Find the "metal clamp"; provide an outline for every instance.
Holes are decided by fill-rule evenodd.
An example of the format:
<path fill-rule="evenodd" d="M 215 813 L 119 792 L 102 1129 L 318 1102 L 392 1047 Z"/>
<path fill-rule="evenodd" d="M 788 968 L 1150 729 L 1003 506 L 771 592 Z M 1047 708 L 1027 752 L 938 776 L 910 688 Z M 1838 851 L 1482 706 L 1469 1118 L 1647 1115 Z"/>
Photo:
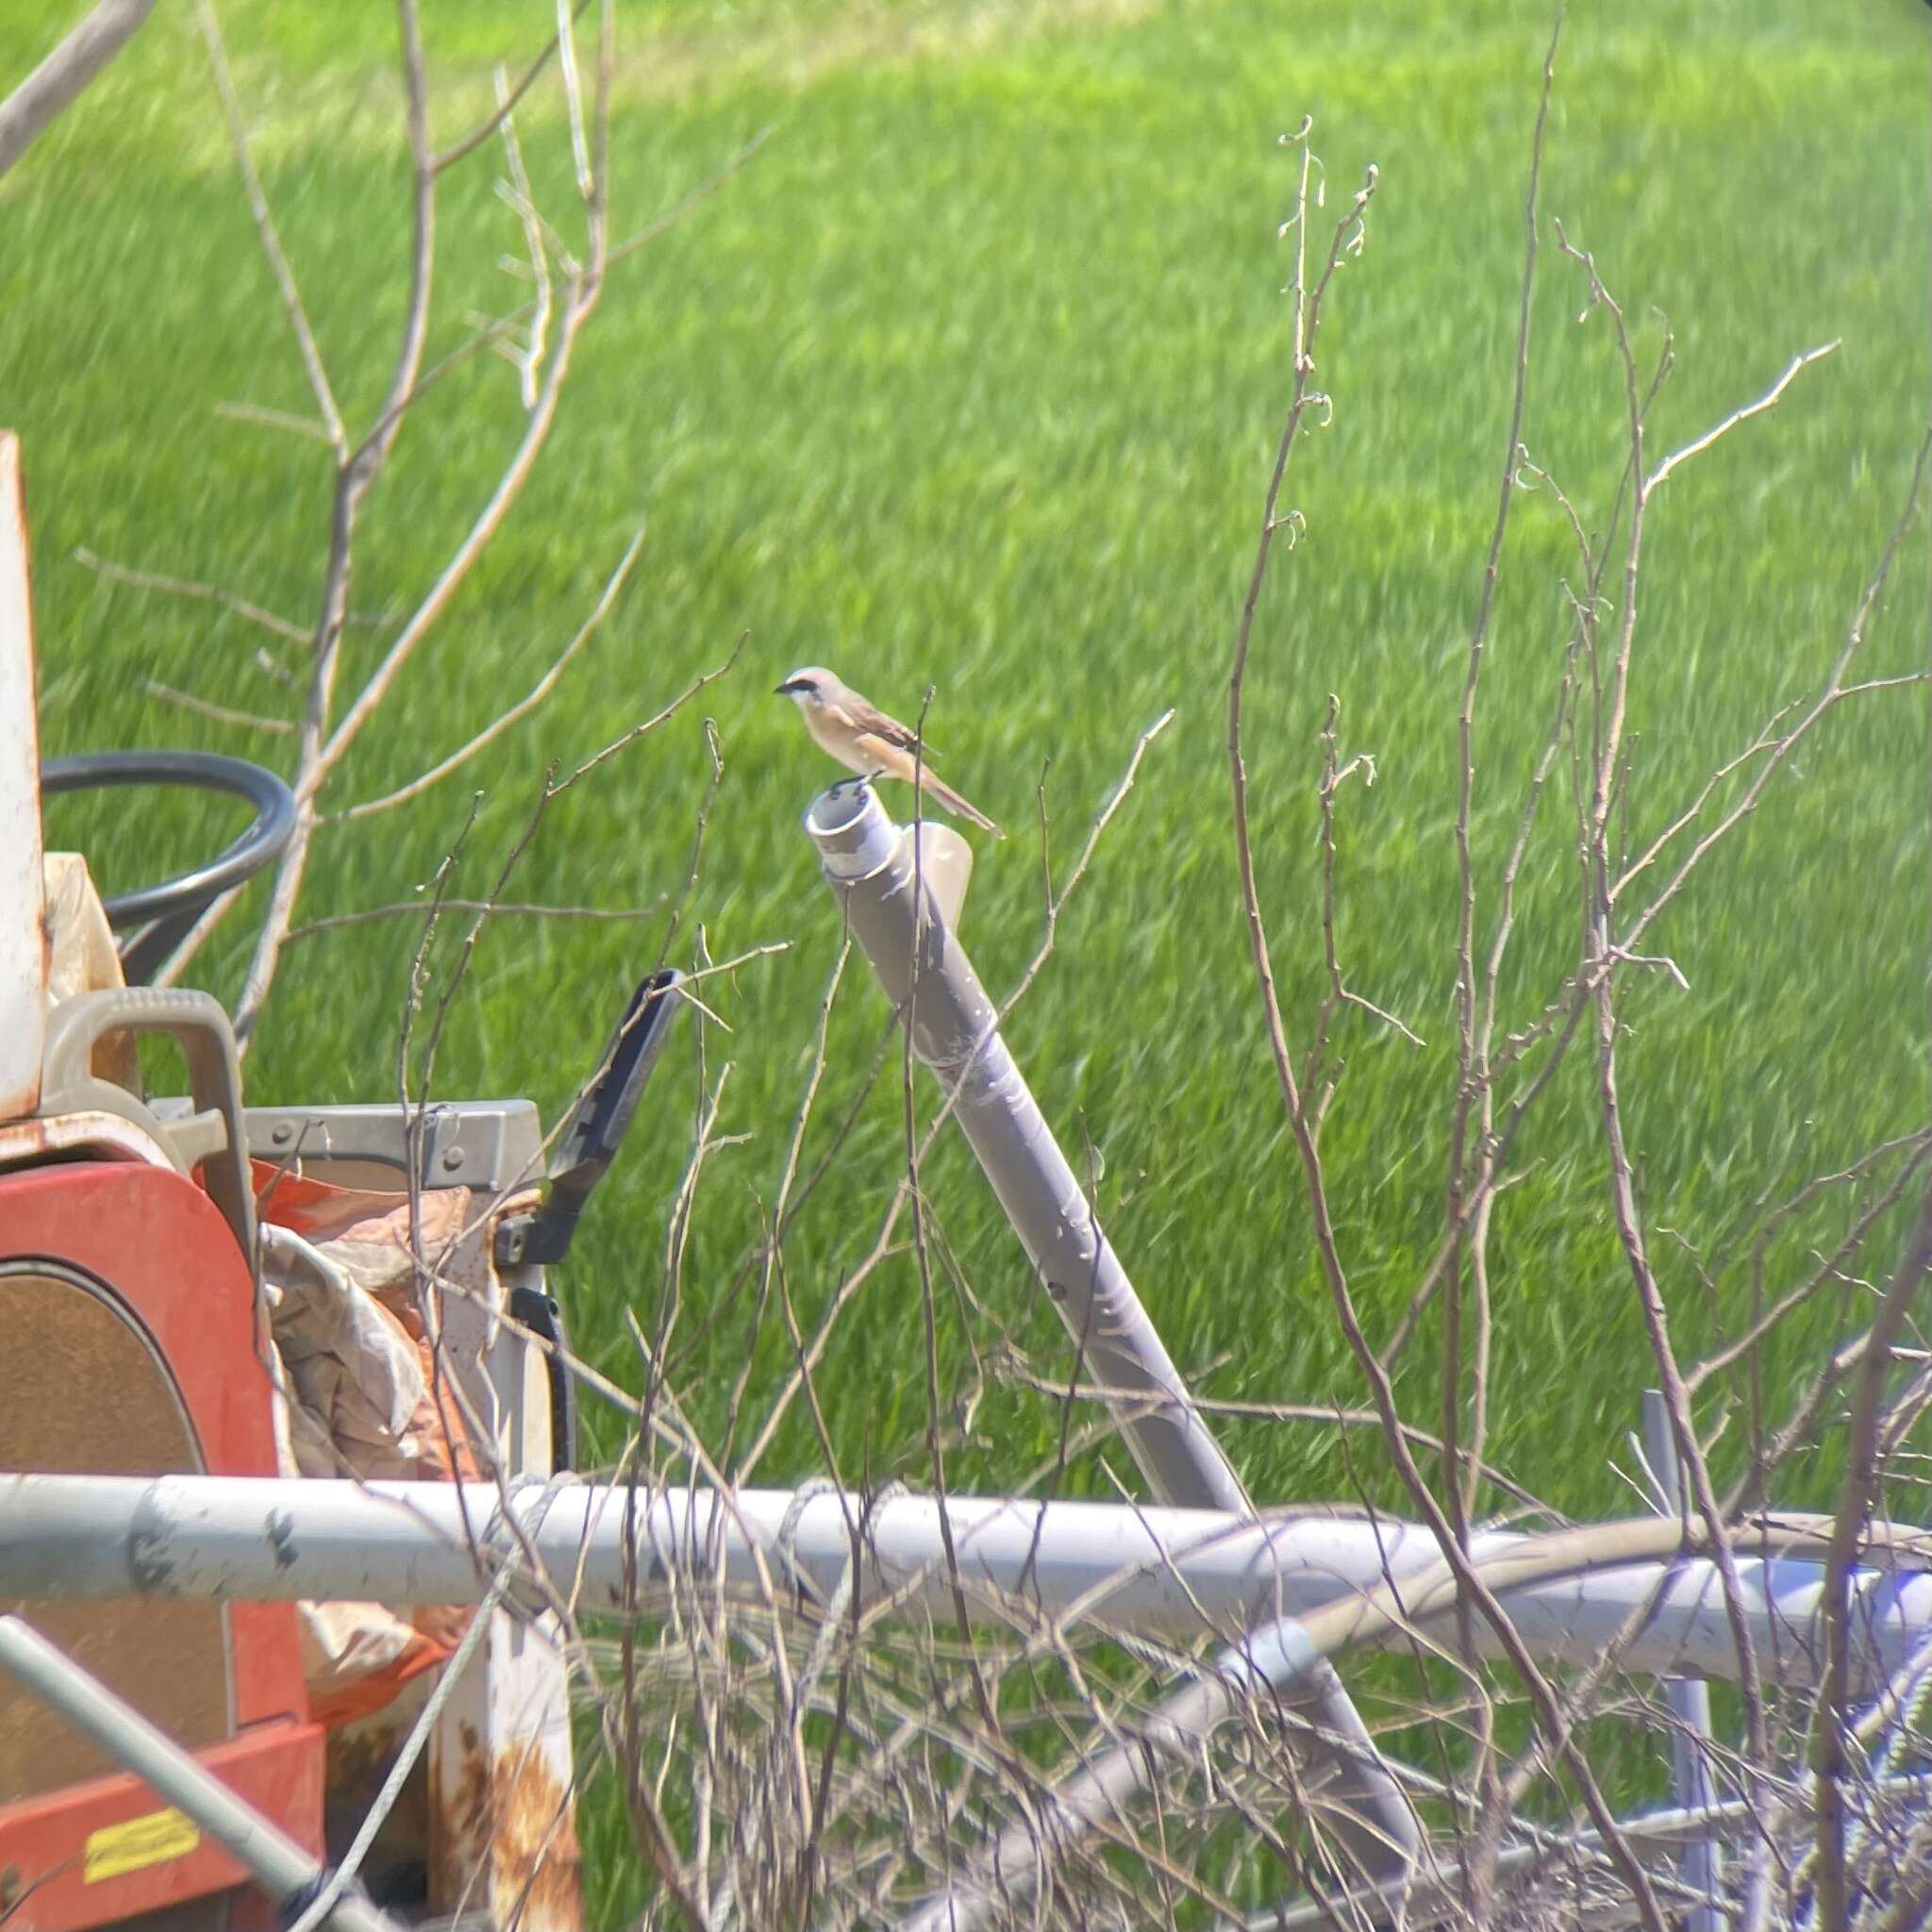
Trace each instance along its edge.
<path fill-rule="evenodd" d="M 93 1108 L 140 1119 L 169 1150 L 185 1174 L 205 1161 L 208 1192 L 228 1222 L 252 1272 L 256 1264 L 256 1213 L 242 1114 L 240 1060 L 227 1013 L 212 996 L 198 991 L 129 987 L 79 993 L 60 1003 L 48 1016 L 43 1052 L 41 1114 L 49 1115 Z M 195 1112 L 187 1119 L 163 1124 L 125 1090 L 92 1075 L 92 1050 L 102 1038 L 114 1032 L 166 1033 L 177 1041 L 186 1058 Z"/>

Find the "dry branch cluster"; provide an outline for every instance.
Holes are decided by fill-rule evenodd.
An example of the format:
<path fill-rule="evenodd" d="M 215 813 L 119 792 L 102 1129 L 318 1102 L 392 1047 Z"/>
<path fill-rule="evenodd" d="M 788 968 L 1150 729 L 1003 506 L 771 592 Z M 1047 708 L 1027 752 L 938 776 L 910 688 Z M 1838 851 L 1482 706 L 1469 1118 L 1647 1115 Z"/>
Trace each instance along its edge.
<path fill-rule="evenodd" d="M 326 809 L 324 794 L 364 729 L 400 690 L 525 491 L 549 442 L 576 348 L 603 296 L 609 269 L 655 241 L 752 157 L 762 135 L 675 208 L 634 235 L 612 241 L 609 223 L 609 112 L 616 8 L 600 6 L 589 60 L 579 58 L 578 25 L 590 0 L 558 7 L 556 31 L 513 81 L 498 67 L 495 110 L 439 149 L 432 138 L 429 79 L 416 0 L 399 0 L 396 12 L 410 186 L 405 315 L 380 402 L 366 425 L 348 421 L 254 158 L 246 109 L 238 91 L 213 0 L 200 0 L 196 14 L 243 189 L 314 407 L 310 416 L 228 403 L 221 414 L 319 445 L 329 469 L 329 493 L 318 534 L 319 579 L 313 618 L 291 619 L 229 588 L 80 553 L 80 560 L 108 578 L 158 593 L 214 604 L 275 640 L 258 654 L 259 666 L 300 699 L 299 716 L 266 715 L 149 679 L 148 694 L 230 725 L 292 739 L 297 827 L 280 860 L 234 1019 L 244 1050 L 255 1030 L 291 934 L 328 928 L 330 921 L 297 929 L 295 912 L 317 835 L 327 826 L 402 808 L 441 784 L 533 714 L 610 613 L 643 550 L 642 527 L 632 536 L 591 609 L 530 691 L 413 778 L 376 796 Z M 374 664 L 347 700 L 338 689 L 349 631 L 362 622 L 351 604 L 364 517 L 406 429 L 446 376 L 485 351 L 504 357 L 515 369 L 525 421 L 462 535 L 388 634 Z M 477 324 L 456 349 L 427 362 L 437 289 L 439 193 L 446 175 L 499 142 L 505 169 L 497 190 L 515 216 L 525 256 L 510 265 L 534 293 L 517 308 Z M 575 194 L 573 222 L 538 203 L 515 120 L 518 107 L 554 68 L 562 92 Z M 77 89 L 112 53 L 97 47 L 105 26 L 93 16 L 45 65 Z M 216 900 L 158 974 L 157 984 L 175 984 L 239 899 L 239 891 Z M 33 133 L 56 110 L 25 86 L 5 111 L 34 114 Z M 113 47 L 134 30 L 145 9 L 120 8 Z M 504 906 L 511 915 L 581 916 L 575 908 Z M 291 668 L 279 654 L 292 648 L 301 658 Z"/>

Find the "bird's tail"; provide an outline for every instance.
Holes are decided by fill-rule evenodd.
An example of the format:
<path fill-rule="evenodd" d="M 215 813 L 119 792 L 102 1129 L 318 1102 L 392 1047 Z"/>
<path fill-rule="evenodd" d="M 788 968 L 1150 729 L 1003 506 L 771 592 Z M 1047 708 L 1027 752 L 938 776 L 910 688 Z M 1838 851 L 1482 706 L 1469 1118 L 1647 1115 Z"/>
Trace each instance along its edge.
<path fill-rule="evenodd" d="M 1006 836 L 998 825 L 937 775 L 929 767 L 922 767 L 920 776 L 923 787 L 936 802 L 948 811 L 972 823 L 999 840 Z"/>

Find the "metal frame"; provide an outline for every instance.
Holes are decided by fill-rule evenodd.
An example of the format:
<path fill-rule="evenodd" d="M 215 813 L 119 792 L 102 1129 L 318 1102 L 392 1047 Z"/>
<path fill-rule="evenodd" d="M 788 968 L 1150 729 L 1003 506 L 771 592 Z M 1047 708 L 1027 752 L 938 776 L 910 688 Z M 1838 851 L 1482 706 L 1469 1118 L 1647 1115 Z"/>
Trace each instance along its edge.
<path fill-rule="evenodd" d="M 853 1523 L 867 1525 L 856 1594 L 912 1621 L 950 1619 L 955 1607 L 947 1533 L 969 1611 L 995 1625 L 1077 1613 L 1083 1625 L 1186 1644 L 1208 1639 L 1237 1645 L 1274 1624 L 1362 1607 L 1392 1581 L 1447 1642 L 1451 1609 L 1422 1597 L 1441 1558 L 1426 1525 L 1287 1511 L 1257 1518 L 1160 1506 L 967 1496 L 867 1498 L 843 1491 L 659 1489 L 530 1479 L 509 1491 L 510 1530 L 499 1487 L 196 1476 L 126 1477 L 0 1474 L 0 1598 L 30 1579 L 40 1596 L 183 1596 L 265 1602 L 333 1592 L 401 1603 L 477 1602 L 527 1540 L 547 1571 L 569 1577 L 587 1614 L 662 1602 L 673 1577 L 714 1576 L 739 1601 L 758 1602 L 769 1578 L 789 1578 L 806 1604 L 832 1602 L 853 1558 Z M 1738 1673 L 1737 1649 L 1715 1564 L 1679 1554 L 1668 1521 L 1612 1566 L 1533 1575 L 1540 1552 L 1574 1549 L 1576 1532 L 1478 1534 L 1470 1546 L 1531 1654 L 1552 1667 L 1589 1664 L 1621 1635 L 1626 1672 L 1728 1680 Z M 1815 1674 L 1825 1565 L 1816 1554 L 1753 1555 L 1753 1533 L 1739 1529 L 1737 1565 L 1745 1626 L 1758 1655 L 1777 1654 L 1786 1683 L 1804 1684 Z M 1932 1631 L 1932 1570 L 1868 1563 L 1850 1578 L 1857 1603 L 1856 1681 L 1867 1687 L 1906 1665 Z M 1825 1519 L 1777 1518 L 1768 1541 L 1809 1553 Z M 1407 1641 L 1403 1629 L 1362 1624 L 1360 1641 L 1388 1648 Z M 1505 1654 L 1480 1622 L 1471 1628 L 1480 1657 Z M 1932 1531 L 1897 1532 L 1932 1551 Z"/>
<path fill-rule="evenodd" d="M 409 1185 L 412 1143 L 417 1151 L 415 1183 L 426 1191 L 463 1186 L 490 1206 L 439 1271 L 468 1292 L 437 1296 L 442 1349 L 465 1397 L 470 1423 L 506 1482 L 550 1475 L 555 1463 L 553 1367 L 514 1319 L 511 1304 L 546 1294 L 541 1267 L 495 1264 L 496 1227 L 530 1201 L 529 1190 L 542 1172 L 542 1131 L 533 1103 L 511 1101 L 438 1103 L 415 1120 L 399 1106 L 249 1108 L 242 1118 L 252 1158 L 337 1186 L 398 1191 Z M 490 1607 L 487 1630 L 446 1699 L 428 1751 L 430 1903 L 440 1908 L 462 1908 L 486 1925 L 518 1924 L 525 1932 L 575 1932 L 581 1914 L 567 1669 L 552 1619 Z M 319 1579 L 301 1594 L 346 1594 L 339 1579 Z M 531 1845 L 545 1845 L 540 1875 L 525 1861 Z M 435 1602 L 478 1601 L 481 1593 L 458 1591 Z M 370 1591 L 374 1600 L 395 1603 L 424 1600 Z"/>
<path fill-rule="evenodd" d="M 246 1107 L 242 1118 L 252 1158 L 344 1186 L 399 1189 L 408 1187 L 411 1119 L 398 1105 Z M 535 1103 L 521 1100 L 439 1102 L 424 1111 L 418 1130 L 421 1151 L 416 1181 L 424 1188 L 464 1186 L 490 1195 L 529 1186 L 541 1176 L 542 1131 Z M 155 1111 L 166 1121 L 183 1103 L 158 1102 Z"/>
<path fill-rule="evenodd" d="M 220 1778 L 16 1615 L 0 1615 L 0 1665 L 167 1801 L 198 1831 L 208 1835 L 240 1871 L 252 1875 L 272 1899 L 282 1905 L 298 1900 L 325 1876 L 322 1863 L 234 1791 L 239 1752 L 229 1747 Z M 392 1921 L 352 1892 L 341 1897 L 325 1922 L 339 1932 L 401 1932 Z M 96 1832 L 91 1845 L 107 1834 Z"/>

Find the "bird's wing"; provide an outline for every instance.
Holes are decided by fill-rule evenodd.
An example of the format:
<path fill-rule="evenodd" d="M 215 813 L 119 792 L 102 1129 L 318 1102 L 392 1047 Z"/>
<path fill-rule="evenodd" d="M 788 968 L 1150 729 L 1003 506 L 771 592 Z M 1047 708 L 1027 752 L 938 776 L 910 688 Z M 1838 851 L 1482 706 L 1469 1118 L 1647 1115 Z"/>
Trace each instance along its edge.
<path fill-rule="evenodd" d="M 924 759 L 934 759 L 939 756 L 929 743 L 922 744 L 919 734 L 856 695 L 850 695 L 832 708 L 857 731 L 870 734 L 908 752 L 919 751 Z"/>

